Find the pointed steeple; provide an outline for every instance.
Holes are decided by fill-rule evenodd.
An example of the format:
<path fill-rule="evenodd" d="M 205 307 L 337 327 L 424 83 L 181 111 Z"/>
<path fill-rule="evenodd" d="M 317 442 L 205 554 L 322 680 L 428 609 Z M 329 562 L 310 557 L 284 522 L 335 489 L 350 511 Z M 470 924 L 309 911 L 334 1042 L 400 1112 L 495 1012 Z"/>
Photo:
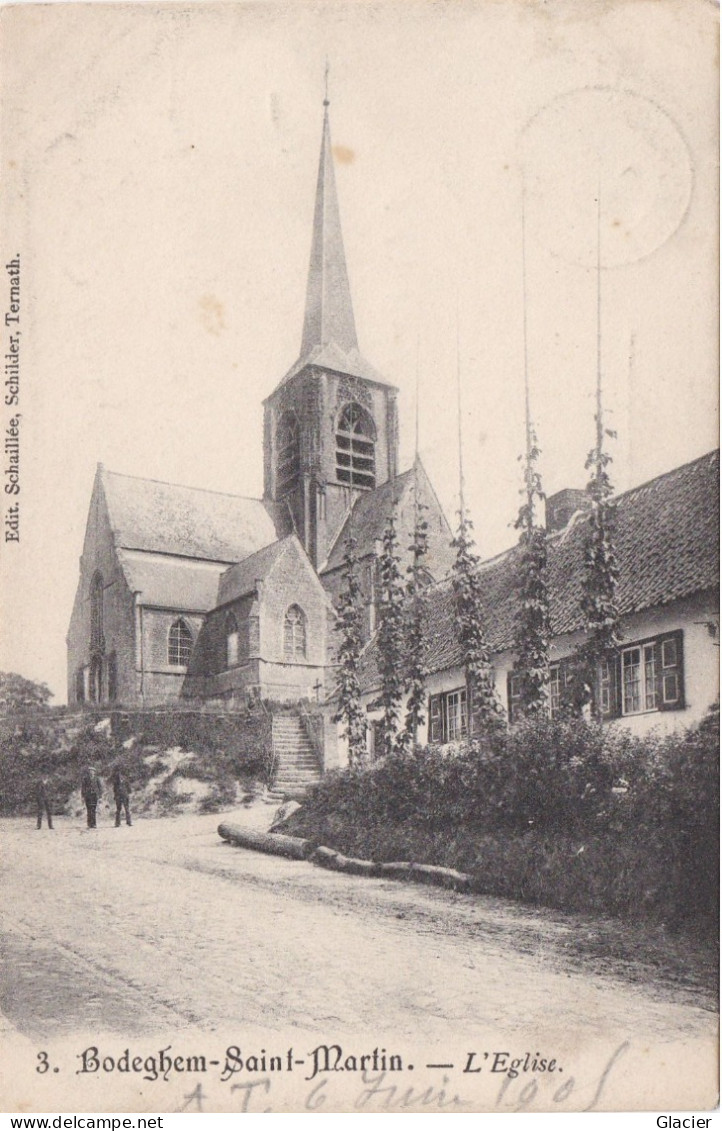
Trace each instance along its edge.
<path fill-rule="evenodd" d="M 328 110 L 328 97 L 324 101 L 324 117 L 316 196 L 301 355 L 307 355 L 316 348 L 334 344 L 345 353 L 358 349 L 358 345 L 342 235 L 334 172 Z"/>

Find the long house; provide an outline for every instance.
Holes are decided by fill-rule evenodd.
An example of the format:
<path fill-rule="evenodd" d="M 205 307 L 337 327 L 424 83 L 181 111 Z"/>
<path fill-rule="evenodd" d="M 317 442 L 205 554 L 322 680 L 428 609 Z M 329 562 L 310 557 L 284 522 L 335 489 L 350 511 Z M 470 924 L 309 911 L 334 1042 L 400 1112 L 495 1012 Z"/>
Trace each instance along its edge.
<path fill-rule="evenodd" d="M 597 688 L 604 719 L 642 734 L 655 727 L 667 730 L 699 722 L 719 693 L 719 451 L 715 451 L 617 496 L 614 542 L 619 571 L 617 594 L 623 638 L 618 651 L 599 666 Z M 584 638 L 581 603 L 586 514 L 582 493 L 565 491 L 549 500 L 547 508 L 548 542 L 547 580 L 552 630 L 550 653 L 549 707 L 552 716 L 558 712 L 570 670 L 570 658 Z M 462 652 L 458 636 L 451 580 L 447 578 L 426 588 L 424 595 L 424 663 L 427 673 L 427 720 L 420 740 L 442 744 L 460 741 L 468 736 L 469 718 Z M 496 691 L 512 723 L 518 715 L 518 683 L 514 673 L 513 637 L 519 601 L 518 581 L 519 549 L 515 547 L 480 565 L 488 639 L 492 649 Z M 369 722 L 369 750 L 374 753 L 380 717 L 377 639 L 373 637 L 360 657 L 363 698 Z"/>

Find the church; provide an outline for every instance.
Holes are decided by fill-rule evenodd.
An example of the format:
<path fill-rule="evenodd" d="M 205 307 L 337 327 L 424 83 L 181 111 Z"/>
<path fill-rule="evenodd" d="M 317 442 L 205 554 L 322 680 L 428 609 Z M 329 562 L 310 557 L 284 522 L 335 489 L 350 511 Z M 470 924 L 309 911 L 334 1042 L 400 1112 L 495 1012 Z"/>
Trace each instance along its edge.
<path fill-rule="evenodd" d="M 376 561 L 387 517 L 395 509 L 401 552 L 410 544 L 416 503 L 424 507 L 429 529 L 428 583 L 445 578 L 452 564 L 451 529 L 422 465 L 399 472 L 397 388 L 376 371 L 359 350 L 341 228 L 326 99 L 313 221 L 310 262 L 299 357 L 264 402 L 264 494 L 260 500 L 114 473 L 99 463 L 92 491 L 77 588 L 68 634 L 68 702 L 151 706 L 185 699 L 244 704 L 255 697 L 277 701 L 322 700 L 333 691 L 332 675 L 334 603 L 340 589 L 345 545 L 353 537 L 364 597 L 366 638 L 374 629 Z"/>
<path fill-rule="evenodd" d="M 326 100 L 313 219 L 310 260 L 299 357 L 264 402 L 264 491 L 261 500 L 118 474 L 97 465 L 68 637 L 68 702 L 145 707 L 180 702 L 245 707 L 259 700 L 280 704 L 273 721 L 274 744 L 289 744 L 287 707 L 306 701 L 326 703 L 334 692 L 334 623 L 346 545 L 353 538 L 364 605 L 364 647 L 358 664 L 371 756 L 377 741 L 380 681 L 376 638 L 378 557 L 387 517 L 395 512 L 401 554 L 409 554 L 417 502 L 429 524 L 423 652 L 428 700 L 421 740 L 444 745 L 465 739 L 468 726 L 465 678 L 449 575 L 453 563 L 452 532 L 422 464 L 399 471 L 397 390 L 360 354 L 343 243 Z M 618 654 L 599 667 L 599 693 L 605 720 L 640 733 L 652 728 L 675 729 L 699 722 L 718 694 L 719 618 L 719 452 L 712 452 L 618 496 L 615 543 L 619 569 L 618 596 L 623 638 Z M 583 638 L 580 601 L 583 566 L 586 493 L 567 489 L 547 499 L 548 583 L 552 624 L 549 697 L 551 716 L 558 710 L 571 656 Z M 497 696 L 514 722 L 518 694 L 513 647 L 518 547 L 481 565 Z M 315 773 L 345 756 L 331 735 L 315 753 Z M 291 745 L 302 754 L 305 740 L 299 730 Z"/>

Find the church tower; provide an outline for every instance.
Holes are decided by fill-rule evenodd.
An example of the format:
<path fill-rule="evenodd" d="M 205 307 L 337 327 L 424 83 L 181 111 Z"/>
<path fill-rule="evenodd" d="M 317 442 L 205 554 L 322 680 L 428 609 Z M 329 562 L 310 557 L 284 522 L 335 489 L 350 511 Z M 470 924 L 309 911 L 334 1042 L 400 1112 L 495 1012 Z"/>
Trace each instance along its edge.
<path fill-rule="evenodd" d="M 359 352 L 338 207 L 327 102 L 325 98 L 323 126 L 300 357 L 264 403 L 264 498 L 293 527 L 317 570 L 324 564 L 330 548 L 358 496 L 396 477 L 398 440 L 397 389 L 384 380 Z"/>

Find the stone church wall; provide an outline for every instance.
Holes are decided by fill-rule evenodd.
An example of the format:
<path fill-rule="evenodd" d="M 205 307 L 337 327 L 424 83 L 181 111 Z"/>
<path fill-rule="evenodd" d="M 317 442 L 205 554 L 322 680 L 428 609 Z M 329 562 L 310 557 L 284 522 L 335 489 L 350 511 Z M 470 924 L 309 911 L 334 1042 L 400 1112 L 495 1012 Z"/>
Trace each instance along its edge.
<path fill-rule="evenodd" d="M 116 673 L 116 701 L 134 701 L 137 693 L 135 652 L 134 599 L 128 588 L 116 557 L 106 509 L 102 494 L 96 485 L 92 496 L 80 569 L 79 583 L 67 639 L 68 657 L 68 703 L 78 703 L 78 672 L 84 672 L 84 698 L 90 697 L 89 671 L 91 662 L 91 585 L 97 572 L 103 577 L 103 624 L 102 675 L 103 699 L 108 699 L 109 663 L 114 656 Z"/>
<path fill-rule="evenodd" d="M 175 702 L 180 696 L 187 668 L 168 664 L 168 634 L 173 623 L 181 617 L 192 632 L 194 643 L 198 638 L 203 622 L 202 616 L 144 607 L 139 610 L 140 644 L 139 666 L 143 667 L 139 693 L 142 703 L 153 704 Z"/>

